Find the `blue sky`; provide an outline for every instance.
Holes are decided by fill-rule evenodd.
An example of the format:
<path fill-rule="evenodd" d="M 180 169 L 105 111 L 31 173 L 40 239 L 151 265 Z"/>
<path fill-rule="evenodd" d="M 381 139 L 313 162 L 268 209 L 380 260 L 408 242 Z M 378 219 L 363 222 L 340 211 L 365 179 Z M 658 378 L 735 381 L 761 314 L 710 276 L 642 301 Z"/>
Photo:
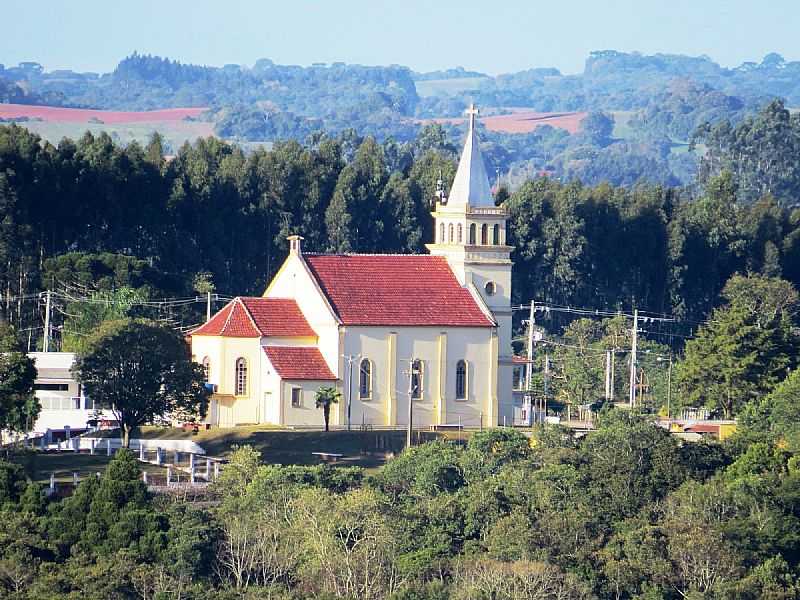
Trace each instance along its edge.
<path fill-rule="evenodd" d="M 46 69 L 71 68 L 78 70 L 109 71 L 132 50 L 176 58 L 183 62 L 214 65 L 233 63 L 250 65 L 262 56 L 283 64 L 341 61 L 364 64 L 402 64 L 421 71 L 458 66 L 495 74 L 539 66 L 554 66 L 566 73 L 580 72 L 589 51 L 603 49 L 707 55 L 726 66 L 735 66 L 746 60 L 759 60 L 769 52 L 775 51 L 794 61 L 800 58 L 800 5 L 797 0 L 507 0 L 475 2 L 471 0 L 371 0 L 287 1 L 253 0 L 0 0 L 5 23 L 0 41 L 0 62 L 10 66 L 27 59 L 41 62 Z"/>

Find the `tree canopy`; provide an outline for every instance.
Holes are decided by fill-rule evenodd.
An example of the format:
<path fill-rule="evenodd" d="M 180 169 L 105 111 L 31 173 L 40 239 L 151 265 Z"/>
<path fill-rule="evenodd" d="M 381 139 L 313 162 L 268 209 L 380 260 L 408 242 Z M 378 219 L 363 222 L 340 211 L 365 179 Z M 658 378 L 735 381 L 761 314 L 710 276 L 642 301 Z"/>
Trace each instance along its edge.
<path fill-rule="evenodd" d="M 120 424 L 124 447 L 129 445 L 131 432 L 134 428 L 150 422 L 167 419 L 187 420 L 206 415 L 209 393 L 205 387 L 202 366 L 192 362 L 186 342 L 173 330 L 151 321 L 126 319 L 107 321 L 100 325 L 87 343 L 85 351 L 78 355 L 74 369 L 78 379 L 95 402 L 110 409 Z"/>

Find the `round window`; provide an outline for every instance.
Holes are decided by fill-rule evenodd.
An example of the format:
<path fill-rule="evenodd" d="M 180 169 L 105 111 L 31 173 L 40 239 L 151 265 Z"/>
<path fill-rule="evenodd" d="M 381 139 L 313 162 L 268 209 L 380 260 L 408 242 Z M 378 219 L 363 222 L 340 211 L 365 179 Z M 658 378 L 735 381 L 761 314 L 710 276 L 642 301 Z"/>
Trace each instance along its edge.
<path fill-rule="evenodd" d="M 494 282 L 490 281 L 485 284 L 485 290 L 487 295 L 491 296 L 495 294 L 496 292 L 496 286 Z"/>

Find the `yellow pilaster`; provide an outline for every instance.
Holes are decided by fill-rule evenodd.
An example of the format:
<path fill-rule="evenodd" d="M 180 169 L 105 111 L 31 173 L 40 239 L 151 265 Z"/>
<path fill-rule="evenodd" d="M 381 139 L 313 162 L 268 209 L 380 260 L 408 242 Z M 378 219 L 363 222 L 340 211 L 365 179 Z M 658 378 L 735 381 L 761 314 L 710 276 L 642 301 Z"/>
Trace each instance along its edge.
<path fill-rule="evenodd" d="M 387 339 L 387 358 L 386 369 L 387 373 L 386 382 L 386 426 L 395 426 L 397 423 L 397 399 L 396 384 L 397 362 L 396 358 L 397 338 L 397 334 L 393 332 L 389 332 Z"/>
<path fill-rule="evenodd" d="M 499 363 L 498 340 L 497 332 L 493 330 L 490 342 L 489 375 L 489 393 L 486 410 L 487 418 L 486 422 L 489 427 L 493 427 L 498 425 L 498 415 L 499 411 L 497 390 L 498 386 L 498 373 Z"/>
<path fill-rule="evenodd" d="M 439 371 L 438 376 L 439 384 L 437 392 L 437 398 L 435 398 L 435 405 L 437 409 L 437 424 L 441 425 L 446 423 L 446 409 L 447 357 L 447 336 L 446 332 L 441 332 L 438 337 L 438 367 Z"/>
<path fill-rule="evenodd" d="M 339 383 L 337 385 L 339 390 L 342 395 L 341 400 L 338 404 L 338 410 L 332 412 L 332 424 L 341 425 L 346 423 L 346 418 L 347 396 L 348 390 L 346 386 L 350 385 L 352 391 L 352 383 L 349 379 L 348 365 L 344 356 L 345 350 L 344 342 L 345 338 L 345 328 L 340 326 L 338 345 L 340 349 L 338 361 L 338 371 Z"/>

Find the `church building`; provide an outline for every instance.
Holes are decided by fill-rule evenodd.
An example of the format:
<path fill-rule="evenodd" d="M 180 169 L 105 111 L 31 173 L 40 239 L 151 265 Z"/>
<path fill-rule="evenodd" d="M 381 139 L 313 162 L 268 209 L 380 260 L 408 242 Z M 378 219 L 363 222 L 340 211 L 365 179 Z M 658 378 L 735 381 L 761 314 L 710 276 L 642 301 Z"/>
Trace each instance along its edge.
<path fill-rule="evenodd" d="M 425 255 L 303 253 L 301 236 L 290 236 L 290 254 L 261 297 L 237 297 L 191 334 L 192 355 L 203 365 L 214 391 L 207 421 L 218 426 L 259 423 L 321 427 L 323 412 L 315 407 L 315 392 L 322 386 L 336 386 L 343 398 L 331 411 L 332 426 L 407 426 L 410 405 L 414 427 L 435 425 L 493 426 L 513 420 L 511 321 L 511 248 L 506 243 L 506 210 L 495 206 L 475 129 L 476 109 L 470 108 L 467 137 L 449 197 L 439 193 L 434 211 L 436 238 Z"/>

